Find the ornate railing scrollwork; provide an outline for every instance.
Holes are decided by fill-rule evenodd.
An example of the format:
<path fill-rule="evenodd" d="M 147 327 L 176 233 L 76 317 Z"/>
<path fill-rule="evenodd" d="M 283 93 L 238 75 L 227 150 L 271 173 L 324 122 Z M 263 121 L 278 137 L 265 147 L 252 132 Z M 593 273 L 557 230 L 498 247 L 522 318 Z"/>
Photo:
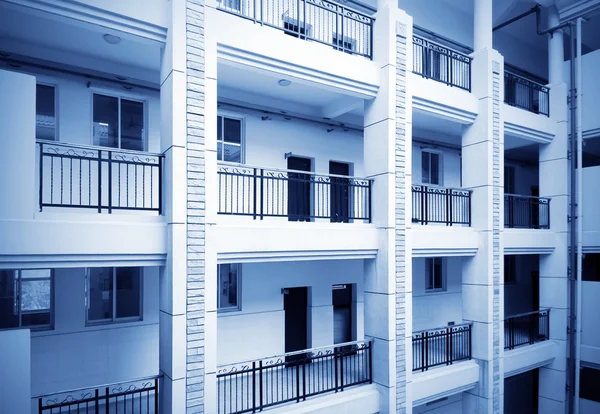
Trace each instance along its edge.
<path fill-rule="evenodd" d="M 504 81 L 505 87 L 504 102 L 509 105 L 521 108 L 533 113 L 541 114 L 549 116 L 549 87 L 510 71 L 510 69 L 504 71 Z"/>
<path fill-rule="evenodd" d="M 471 324 L 461 324 L 421 331 L 413 333 L 412 345 L 413 347 L 413 371 L 424 371 L 436 366 L 453 364 L 454 362 L 471 359 Z"/>
<path fill-rule="evenodd" d="M 458 224 L 471 226 L 471 190 L 448 188 L 423 185 L 412 185 L 412 221 L 421 224 L 438 223 L 450 226 Z"/>
<path fill-rule="evenodd" d="M 505 319 L 504 328 L 504 348 L 510 350 L 523 345 L 529 345 L 549 339 L 550 326 L 549 322 L 550 314 L 550 309 L 541 309 L 541 310 L 515 315 L 509 316 Z"/>

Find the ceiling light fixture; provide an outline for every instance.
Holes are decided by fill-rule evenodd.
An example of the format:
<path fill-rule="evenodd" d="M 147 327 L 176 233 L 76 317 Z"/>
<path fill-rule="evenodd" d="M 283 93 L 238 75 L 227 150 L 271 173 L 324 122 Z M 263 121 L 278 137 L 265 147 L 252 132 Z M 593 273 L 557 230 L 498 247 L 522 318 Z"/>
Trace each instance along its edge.
<path fill-rule="evenodd" d="M 120 37 L 109 34 L 104 34 L 103 37 L 106 42 L 113 45 L 119 44 L 121 42 L 121 38 Z"/>
<path fill-rule="evenodd" d="M 283 87 L 286 87 L 290 85 L 291 83 L 291 81 L 286 79 L 282 79 L 278 81 L 278 84 Z"/>

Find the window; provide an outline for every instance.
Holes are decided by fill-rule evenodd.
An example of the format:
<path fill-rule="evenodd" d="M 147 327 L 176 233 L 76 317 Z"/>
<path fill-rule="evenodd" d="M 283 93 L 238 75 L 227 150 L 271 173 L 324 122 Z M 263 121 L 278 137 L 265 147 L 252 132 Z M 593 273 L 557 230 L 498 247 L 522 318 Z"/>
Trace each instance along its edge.
<path fill-rule="evenodd" d="M 218 116 L 217 121 L 217 156 L 218 160 L 231 162 L 242 163 L 242 121 L 239 119 L 231 118 L 223 116 Z"/>
<path fill-rule="evenodd" d="M 512 255 L 504 255 L 504 283 L 507 284 L 516 283 L 516 256 Z"/>
<path fill-rule="evenodd" d="M 443 269 L 443 258 L 439 257 L 434 258 L 427 258 L 425 263 L 426 267 L 425 269 L 426 275 L 426 291 L 436 291 L 445 290 L 445 279 Z"/>
<path fill-rule="evenodd" d="M 101 323 L 140 320 L 142 315 L 141 299 L 142 293 L 141 268 L 135 267 L 122 267 L 112 268 L 89 268 L 87 276 L 87 321 L 91 323 Z"/>
<path fill-rule="evenodd" d="M 580 372 L 580 393 L 579 397 L 583 399 L 600 402 L 600 393 L 598 389 L 598 384 L 600 384 L 600 370 L 589 367 L 582 366 Z"/>
<path fill-rule="evenodd" d="M 586 253 L 583 258 L 582 267 L 582 280 L 585 281 L 600 282 L 600 253 Z"/>
<path fill-rule="evenodd" d="M 0 270 L 0 329 L 20 328 L 25 327 L 35 330 L 44 329 L 51 329 L 53 324 L 53 277 L 51 269 L 40 269 L 38 270 Z"/>
<path fill-rule="evenodd" d="M 241 310 L 240 291 L 240 276 L 241 264 L 220 264 L 218 267 L 218 286 L 217 305 L 219 310 L 226 311 Z"/>
<path fill-rule="evenodd" d="M 144 133 L 145 135 L 144 122 L 144 102 L 125 99 L 118 97 L 93 93 L 93 144 L 99 146 L 125 149 L 141 151 L 145 151 Z"/>
<path fill-rule="evenodd" d="M 441 154 L 427 151 L 422 151 L 422 183 L 425 184 L 442 185 L 440 172 L 441 168 Z"/>
<path fill-rule="evenodd" d="M 56 140 L 57 130 L 55 87 L 46 85 L 36 84 L 36 139 L 52 140 Z"/>

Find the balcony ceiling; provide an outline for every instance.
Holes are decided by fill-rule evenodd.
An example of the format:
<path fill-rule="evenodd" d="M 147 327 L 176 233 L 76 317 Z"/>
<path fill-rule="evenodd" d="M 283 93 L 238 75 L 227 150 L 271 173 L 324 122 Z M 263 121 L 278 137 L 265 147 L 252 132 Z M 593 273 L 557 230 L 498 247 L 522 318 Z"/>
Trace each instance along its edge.
<path fill-rule="evenodd" d="M 31 58 L 39 61 L 52 62 L 79 68 L 136 79 L 158 85 L 159 79 L 161 43 L 75 19 L 39 11 L 28 7 L 0 2 L 0 51 L 15 56 Z M 107 43 L 103 38 L 103 34 L 110 34 L 121 38 L 121 43 L 114 45 Z"/>

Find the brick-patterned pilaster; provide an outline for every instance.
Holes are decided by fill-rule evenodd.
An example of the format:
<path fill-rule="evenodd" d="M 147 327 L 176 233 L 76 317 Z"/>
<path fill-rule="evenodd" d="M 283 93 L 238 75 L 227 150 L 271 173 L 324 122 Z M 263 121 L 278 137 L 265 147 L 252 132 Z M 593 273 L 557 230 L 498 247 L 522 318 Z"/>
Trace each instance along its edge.
<path fill-rule="evenodd" d="M 186 38 L 187 96 L 180 99 L 186 99 L 187 127 L 187 279 L 186 335 L 187 345 L 186 365 L 187 369 L 186 384 L 186 401 L 187 413 L 204 413 L 205 343 L 205 185 L 205 137 L 204 114 L 205 102 L 204 87 L 205 83 L 204 60 L 204 20 L 205 12 L 204 0 L 187 0 L 186 9 Z"/>
<path fill-rule="evenodd" d="M 412 258 L 407 254 L 406 233 L 406 203 L 407 195 L 406 172 L 406 164 L 407 148 L 407 141 L 411 139 L 407 134 L 406 124 L 407 106 L 406 86 L 407 46 L 406 30 L 399 29 L 396 39 L 396 70 L 395 151 L 395 243 L 396 257 L 395 261 L 396 303 L 396 413 L 405 413 L 407 409 L 407 365 L 411 362 L 407 360 L 406 345 L 406 319 L 412 317 L 406 310 L 406 282 L 407 278 L 406 263 Z"/>

